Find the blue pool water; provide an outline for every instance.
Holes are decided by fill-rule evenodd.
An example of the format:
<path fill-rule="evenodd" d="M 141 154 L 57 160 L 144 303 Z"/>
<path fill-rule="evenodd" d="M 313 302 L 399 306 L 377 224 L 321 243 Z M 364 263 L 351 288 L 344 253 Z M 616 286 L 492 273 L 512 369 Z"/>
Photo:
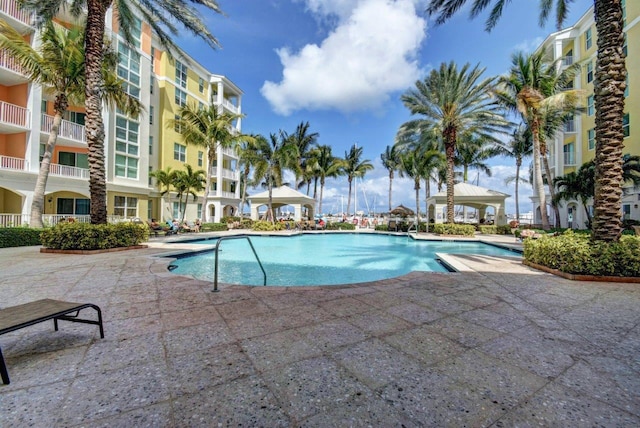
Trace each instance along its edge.
<path fill-rule="evenodd" d="M 406 237 L 366 234 L 307 234 L 290 237 L 256 236 L 250 237 L 267 275 L 267 285 L 331 285 L 372 281 L 400 276 L 413 271 L 447 272 L 445 268 L 436 261 L 434 253 L 471 254 L 514 256 L 518 253 L 482 243 L 446 241 L 416 241 Z M 220 243 L 218 281 L 223 283 L 251 285 L 263 285 L 263 275 L 246 239 L 226 240 Z M 214 251 L 207 251 L 181 257 L 171 264 L 177 267 L 172 271 L 177 274 L 190 275 L 203 280 L 214 281 Z M 215 245 L 215 239 L 190 242 Z"/>

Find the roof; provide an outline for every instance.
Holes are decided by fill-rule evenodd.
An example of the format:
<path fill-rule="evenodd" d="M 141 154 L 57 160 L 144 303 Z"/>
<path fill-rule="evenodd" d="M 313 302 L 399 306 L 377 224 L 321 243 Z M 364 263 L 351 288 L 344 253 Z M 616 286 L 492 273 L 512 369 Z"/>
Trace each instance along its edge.
<path fill-rule="evenodd" d="M 316 202 L 313 198 L 306 195 L 291 188 L 287 186 L 280 186 L 272 189 L 272 199 L 281 201 L 286 200 L 290 200 L 297 201 L 302 199 L 311 202 Z M 268 190 L 263 192 L 249 196 L 248 200 L 268 199 L 269 195 Z"/>
<path fill-rule="evenodd" d="M 508 194 L 473 185 L 468 183 L 458 183 L 454 185 L 454 197 L 476 197 L 480 198 L 485 197 L 485 198 L 502 197 L 510 197 L 510 195 Z M 446 196 L 446 190 L 433 195 L 435 197 L 439 197 Z"/>

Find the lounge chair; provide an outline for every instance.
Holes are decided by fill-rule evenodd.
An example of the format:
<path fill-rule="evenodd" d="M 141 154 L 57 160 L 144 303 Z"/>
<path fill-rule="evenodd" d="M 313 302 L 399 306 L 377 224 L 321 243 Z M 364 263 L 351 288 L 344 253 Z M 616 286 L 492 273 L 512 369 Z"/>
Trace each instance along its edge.
<path fill-rule="evenodd" d="M 396 221 L 394 220 L 390 220 L 388 223 L 388 231 L 398 231 L 398 226 Z"/>
<path fill-rule="evenodd" d="M 48 299 L 44 299 L 16 306 L 0 309 L 0 335 L 53 319 L 55 331 L 58 331 L 58 320 L 98 325 L 100 333 L 100 337 L 104 339 L 104 334 L 101 311 L 97 305 L 88 303 L 84 304 Z M 10 382 L 4 358 L 0 348 L 0 375 L 4 384 L 9 384 Z M 97 320 L 83 319 L 78 318 L 79 312 L 86 308 L 94 308 L 97 312 Z"/>

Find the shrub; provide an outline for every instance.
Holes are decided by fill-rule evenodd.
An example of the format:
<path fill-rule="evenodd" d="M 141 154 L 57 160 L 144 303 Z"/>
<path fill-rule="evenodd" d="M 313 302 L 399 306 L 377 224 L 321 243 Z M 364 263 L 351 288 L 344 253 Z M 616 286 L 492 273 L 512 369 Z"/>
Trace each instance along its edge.
<path fill-rule="evenodd" d="M 41 240 L 40 236 L 44 229 L 38 229 L 23 227 L 11 227 L 9 228 L 0 228 L 0 248 L 16 247 L 23 246 L 41 245 Z"/>
<path fill-rule="evenodd" d="M 386 224 L 380 224 L 376 226 L 375 227 L 375 231 L 388 231 L 388 225 Z"/>
<path fill-rule="evenodd" d="M 258 220 L 260 221 L 254 221 L 251 227 L 253 231 L 277 231 L 285 229 L 285 225 L 278 222 L 272 223 L 269 221 Z"/>
<path fill-rule="evenodd" d="M 128 222 L 124 222 L 115 224 L 95 225 L 86 223 L 66 223 L 61 223 L 50 229 L 46 230 L 41 233 L 42 245 L 47 248 L 53 249 L 70 250 L 86 250 L 109 249 L 113 248 L 135 246 L 146 240 L 148 236 L 148 226 Z"/>
<path fill-rule="evenodd" d="M 203 223 L 201 226 L 200 230 L 203 231 L 226 231 L 228 228 L 226 223 Z"/>
<path fill-rule="evenodd" d="M 220 221 L 222 223 L 228 223 L 239 222 L 242 220 L 241 217 L 235 216 L 224 216 L 226 217 L 222 217 Z"/>
<path fill-rule="evenodd" d="M 453 235 L 474 236 L 475 231 L 475 227 L 472 225 L 458 224 L 444 223 L 438 223 L 434 225 L 433 230 L 434 233 L 444 235 Z"/>
<path fill-rule="evenodd" d="M 587 234 L 576 234 L 569 230 L 558 236 L 545 235 L 536 240 L 528 239 L 524 241 L 524 259 L 531 262 L 572 274 L 581 274 L 601 276 L 625 276 L 636 277 L 640 276 L 640 237 L 630 236 L 622 236 L 618 242 L 611 242 L 591 241 Z"/>
<path fill-rule="evenodd" d="M 497 234 L 498 232 L 498 227 L 494 225 L 480 225 L 478 229 L 481 234 Z"/>
<path fill-rule="evenodd" d="M 354 230 L 357 228 L 354 224 L 346 222 L 334 222 L 332 223 L 328 223 L 326 227 L 327 230 Z"/>

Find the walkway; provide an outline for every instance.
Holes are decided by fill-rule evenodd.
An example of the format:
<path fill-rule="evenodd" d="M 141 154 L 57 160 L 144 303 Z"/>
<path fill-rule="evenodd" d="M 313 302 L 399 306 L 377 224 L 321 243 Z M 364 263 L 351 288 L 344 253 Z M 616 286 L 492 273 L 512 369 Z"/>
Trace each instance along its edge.
<path fill-rule="evenodd" d="M 0 427 L 265 426 L 271 427 L 396 426 L 640 426 L 640 288 L 633 284 L 571 282 L 525 267 L 513 260 L 475 256 L 458 258 L 472 270 L 457 274 L 415 273 L 399 278 L 360 286 L 285 288 L 231 286 L 213 294 L 209 283 L 167 273 L 167 260 L 149 256 L 167 251 L 160 248 L 87 256 L 40 254 L 37 247 L 0 249 L 0 305 L 8 306 L 47 297 L 101 305 L 105 319 L 105 339 L 101 339 L 95 326 L 62 322 L 58 333 L 46 323 L 0 337 L 12 384 L 0 387 Z"/>

